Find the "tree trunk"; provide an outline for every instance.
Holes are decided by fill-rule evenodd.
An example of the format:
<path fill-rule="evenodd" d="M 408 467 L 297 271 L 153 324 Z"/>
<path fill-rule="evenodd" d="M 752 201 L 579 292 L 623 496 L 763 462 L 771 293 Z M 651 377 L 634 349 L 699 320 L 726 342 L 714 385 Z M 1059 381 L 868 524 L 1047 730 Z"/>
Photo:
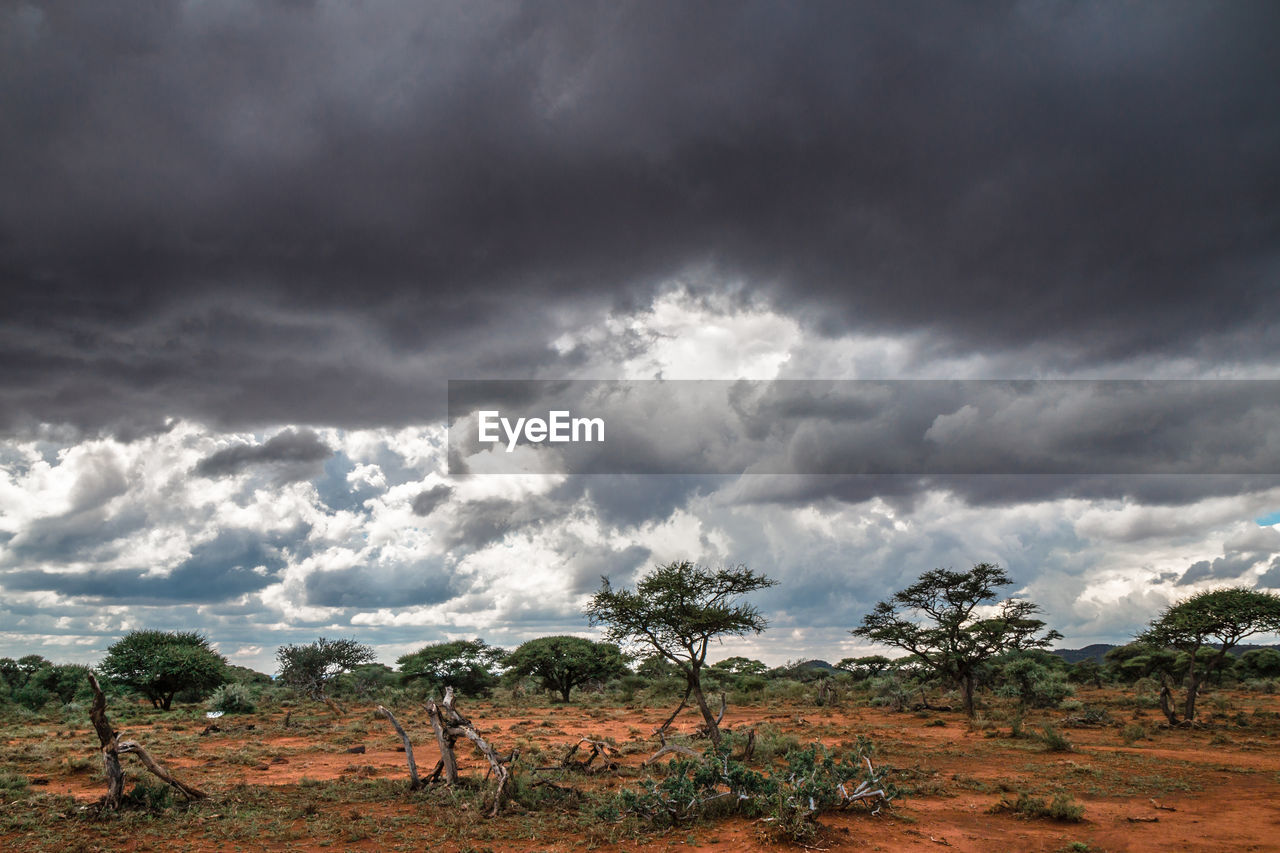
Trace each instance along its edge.
<path fill-rule="evenodd" d="M 1183 714 L 1184 718 L 1187 722 L 1192 722 L 1195 718 L 1195 704 L 1198 692 L 1203 680 L 1200 675 L 1195 666 L 1193 665 L 1190 670 Z"/>
<path fill-rule="evenodd" d="M 123 794 L 124 776 L 119 760 L 117 748 L 117 734 L 111 726 L 105 712 L 106 699 L 95 676 L 92 672 L 87 675 L 95 696 L 90 711 L 90 719 L 99 737 L 108 787 L 108 792 L 104 800 L 104 806 L 112 811 L 120 806 Z"/>
<path fill-rule="evenodd" d="M 170 693 L 165 695 L 162 699 L 161 704 L 161 709 L 165 711 L 171 710 L 171 706 L 174 694 Z"/>
<path fill-rule="evenodd" d="M 562 698 L 565 703 L 569 703 L 570 699 L 570 694 L 571 686 L 566 686 L 561 688 L 561 692 Z"/>
<path fill-rule="evenodd" d="M 1163 683 L 1159 696 L 1159 705 L 1162 712 L 1171 726 L 1179 726 L 1180 724 L 1176 714 L 1171 705 L 1171 699 L 1172 693 L 1171 689 L 1167 683 Z"/>
<path fill-rule="evenodd" d="M 963 705 L 966 715 L 972 719 L 975 713 L 974 695 L 975 687 L 975 680 L 972 673 L 967 673 L 961 678 L 962 697 Z"/>
<path fill-rule="evenodd" d="M 438 779 L 443 770 L 446 785 L 455 785 L 457 781 L 457 771 L 456 762 L 453 752 L 454 738 L 446 731 L 448 724 L 444 719 L 440 708 L 433 699 L 429 698 L 426 703 L 426 709 L 436 735 L 437 741 L 441 754 L 441 758 L 432 775 L 433 780 Z"/>
<path fill-rule="evenodd" d="M 695 673 L 690 678 L 690 686 L 696 702 L 704 718 L 707 733 L 715 746 L 720 746 L 721 738 L 717 718 L 712 713 L 705 699 L 698 677 Z"/>

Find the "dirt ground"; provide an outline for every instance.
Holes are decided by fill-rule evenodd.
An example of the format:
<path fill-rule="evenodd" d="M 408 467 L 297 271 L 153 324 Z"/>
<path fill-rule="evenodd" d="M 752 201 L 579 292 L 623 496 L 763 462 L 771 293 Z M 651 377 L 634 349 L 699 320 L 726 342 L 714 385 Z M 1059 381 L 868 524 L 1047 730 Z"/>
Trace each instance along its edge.
<path fill-rule="evenodd" d="M 6 792 L 0 807 L 0 850 L 423 850 L 634 850 L 641 849 L 754 850 L 803 849 L 771 838 L 761 821 L 742 818 L 697 822 L 663 830 L 609 824 L 574 799 L 581 791 L 596 797 L 638 784 L 651 772 L 640 766 L 658 745 L 651 733 L 671 710 L 610 705 L 509 705 L 467 701 L 464 710 L 500 752 L 521 748 L 516 767 L 524 785 L 544 784 L 568 799 L 535 811 L 515 804 L 496 820 L 481 815 L 487 764 L 477 752 L 460 747 L 460 772 L 469 778 L 466 791 L 407 792 L 405 755 L 395 732 L 368 707 L 355 707 L 339 721 L 313 705 L 294 708 L 287 729 L 284 710 L 219 719 L 219 731 L 201 734 L 208 722 L 193 709 L 183 718 L 142 711 L 115 726 L 142 743 L 178 776 L 212 793 L 211 801 L 160 811 L 101 816 L 93 805 L 104 792 L 95 736 L 89 725 L 13 725 L 4 738 L 3 767 L 31 780 L 25 793 Z M 1028 711 L 1019 737 L 1013 737 L 1013 714 L 995 709 L 972 723 L 956 712 L 897 711 L 846 703 L 830 708 L 801 703 L 730 707 L 724 724 L 739 732 L 756 726 L 763 746 L 819 742 L 840 754 L 859 735 L 870 737 L 903 794 L 877 817 L 861 809 L 821 816 L 822 830 L 809 849 L 904 851 L 1280 851 L 1280 698 L 1253 694 L 1224 694 L 1202 728 L 1174 730 L 1162 725 L 1158 711 L 1127 706 L 1117 691 L 1084 691 L 1076 698 L 1110 713 L 1105 725 L 1072 726 L 1069 711 Z M 618 769 L 593 772 L 549 770 L 581 736 L 609 740 L 619 746 Z M 1049 799 L 1063 793 L 1084 808 L 1083 821 L 1067 822 L 991 810 L 1022 793 Z M 429 773 L 439 756 L 425 713 L 411 705 L 398 712 L 412 739 L 419 767 Z M 1070 751 L 1051 751 L 1039 733 L 1050 723 L 1071 743 Z M 690 734 L 699 720 L 686 710 L 673 728 Z M 146 776 L 136 761 L 125 759 L 130 780 Z"/>

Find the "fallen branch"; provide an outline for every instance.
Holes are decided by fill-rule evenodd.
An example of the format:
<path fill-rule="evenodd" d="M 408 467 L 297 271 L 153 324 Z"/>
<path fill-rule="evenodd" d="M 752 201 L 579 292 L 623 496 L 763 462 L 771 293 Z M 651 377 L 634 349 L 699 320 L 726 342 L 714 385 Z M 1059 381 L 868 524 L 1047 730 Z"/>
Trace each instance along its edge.
<path fill-rule="evenodd" d="M 117 742 L 117 750 L 118 754 L 130 753 L 136 755 L 145 767 L 153 774 L 191 799 L 206 799 L 210 796 L 203 791 L 176 778 L 162 765 L 153 758 L 150 754 L 140 743 L 130 740 Z"/>
<path fill-rule="evenodd" d="M 655 753 L 643 762 L 642 766 L 648 766 L 667 754 L 676 753 L 695 758 L 701 758 L 702 754 L 688 747 L 678 744 L 665 744 Z"/>
<path fill-rule="evenodd" d="M 96 676 L 90 671 L 88 676 L 94 696 L 90 711 L 90 719 L 99 738 L 108 784 L 108 792 L 103 802 L 104 807 L 111 810 L 119 809 L 123 796 L 124 774 L 119 759 L 120 754 L 135 754 L 148 771 L 179 791 L 189 799 L 206 799 L 210 796 L 203 791 L 176 778 L 139 743 L 131 740 L 121 741 L 119 732 L 114 730 L 106 715 L 106 700 Z"/>
<path fill-rule="evenodd" d="M 617 755 L 619 750 L 608 743 L 583 737 L 571 746 L 564 757 L 558 765 L 552 765 L 536 768 L 537 771 L 559 769 L 568 769 L 589 772 L 589 768 L 596 758 L 601 758 L 604 762 L 600 767 L 605 770 L 612 770 L 617 769 L 618 763 L 610 758 L 610 754 Z M 579 761 L 573 761 L 583 744 L 590 746 L 590 750 L 585 760 Z"/>

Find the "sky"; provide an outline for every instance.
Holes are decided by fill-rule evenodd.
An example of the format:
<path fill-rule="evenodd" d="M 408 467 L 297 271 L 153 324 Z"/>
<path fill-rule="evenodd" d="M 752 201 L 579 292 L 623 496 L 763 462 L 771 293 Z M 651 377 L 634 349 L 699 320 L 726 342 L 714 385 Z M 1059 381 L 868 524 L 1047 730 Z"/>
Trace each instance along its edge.
<path fill-rule="evenodd" d="M 450 467 L 449 380 L 1280 380 L 1280 7 L 1268 2 L 723 3 L 613 2 L 39 2 L 0 3 L 0 653 L 93 663 L 126 630 L 200 630 L 233 662 L 271 672 L 279 644 L 346 635 L 373 645 L 384 663 L 432 641 L 477 637 L 509 647 L 547 633 L 594 635 L 581 609 L 604 575 L 623 585 L 658 563 L 744 564 L 780 582 L 753 597 L 770 629 L 712 650 L 779 662 L 868 653 L 849 632 L 870 608 L 929 569 L 999 562 L 1070 647 L 1127 640 L 1165 606 L 1199 590 L 1229 584 L 1280 590 L 1280 421 L 1268 382 L 1160 383 L 1138 409 L 1064 382 L 1032 400 L 964 400 L 851 439 L 859 406 L 800 411 L 785 397 L 749 401 L 769 452 L 809 463 L 758 474 L 750 447 L 722 453 L 704 430 L 732 400 L 677 406 L 643 452 L 665 452 L 661 475 L 606 443 L 604 473 L 487 474 L 484 454 Z M 894 459 L 896 424 L 935 436 L 965 434 L 992 453 L 1011 441 L 1071 450 L 1072 465 L 965 471 L 846 473 L 849 454 Z"/>

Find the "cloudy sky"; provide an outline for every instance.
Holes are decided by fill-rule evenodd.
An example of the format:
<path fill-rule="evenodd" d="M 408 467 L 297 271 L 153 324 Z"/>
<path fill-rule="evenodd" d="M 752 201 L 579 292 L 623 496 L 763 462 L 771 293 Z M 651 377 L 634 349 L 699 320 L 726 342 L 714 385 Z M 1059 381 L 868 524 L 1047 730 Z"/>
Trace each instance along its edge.
<path fill-rule="evenodd" d="M 1280 8 L 1269 2 L 728 3 L 248 2 L 5 2 L 0 7 L 0 651 L 91 662 L 126 629 L 202 629 L 232 661 L 271 671 L 276 645 L 323 636 L 358 636 L 388 661 L 429 641 L 478 636 L 507 646 L 540 634 L 589 631 L 579 611 L 603 573 L 622 584 L 656 562 L 744 563 L 782 582 L 755 600 L 773 624 L 763 637 L 723 647 L 772 662 L 863 653 L 848 633 L 870 606 L 932 567 L 999 561 L 1073 646 L 1126 639 L 1166 603 L 1216 583 L 1280 588 L 1280 531 L 1260 521 L 1280 509 L 1280 436 L 1270 383 L 1163 384 L 1170 399 L 1135 410 L 1104 394 L 1049 392 L 1032 405 L 955 401 L 911 429 L 983 437 L 992 451 L 1007 437 L 1048 434 L 1077 461 L 1066 467 L 864 474 L 752 473 L 752 454 L 719 456 L 705 435 L 655 475 L 615 457 L 618 473 L 489 475 L 479 453 L 461 477 L 449 468 L 446 382 L 465 379 L 1109 379 L 1280 380 L 1280 53 Z M 860 407 L 832 405 L 771 450 L 841 466 Z M 688 439 L 720 412 L 675 404 L 664 448 Z M 753 401 L 757 437 L 773 435 L 797 410 L 779 398 Z"/>

